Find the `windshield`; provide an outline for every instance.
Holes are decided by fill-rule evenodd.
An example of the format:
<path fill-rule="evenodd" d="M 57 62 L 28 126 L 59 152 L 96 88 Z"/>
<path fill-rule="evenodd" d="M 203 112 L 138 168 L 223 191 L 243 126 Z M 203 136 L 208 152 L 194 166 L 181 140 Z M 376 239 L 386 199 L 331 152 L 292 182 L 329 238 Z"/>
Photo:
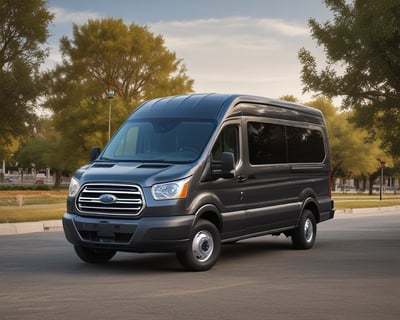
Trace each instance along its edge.
<path fill-rule="evenodd" d="M 197 159 L 210 139 L 215 127 L 215 123 L 208 120 L 201 121 L 191 119 L 163 118 L 161 119 L 150 119 L 126 122 L 110 142 L 103 153 L 101 159 L 105 160 L 122 161 L 163 162 L 191 162 Z"/>

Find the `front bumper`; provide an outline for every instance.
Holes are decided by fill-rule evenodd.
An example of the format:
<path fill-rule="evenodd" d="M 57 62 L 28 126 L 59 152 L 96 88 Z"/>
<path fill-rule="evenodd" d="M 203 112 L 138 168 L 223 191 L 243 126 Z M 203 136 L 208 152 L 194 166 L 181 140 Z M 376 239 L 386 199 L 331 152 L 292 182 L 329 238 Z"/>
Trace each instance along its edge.
<path fill-rule="evenodd" d="M 68 241 L 74 245 L 95 248 L 99 248 L 110 249 L 120 251 L 143 252 L 176 252 L 185 249 L 189 243 L 190 234 L 195 217 L 191 215 L 183 216 L 153 217 L 143 217 L 135 220 L 121 219 L 99 218 L 83 217 L 75 214 L 65 213 L 62 220 L 65 235 Z"/>

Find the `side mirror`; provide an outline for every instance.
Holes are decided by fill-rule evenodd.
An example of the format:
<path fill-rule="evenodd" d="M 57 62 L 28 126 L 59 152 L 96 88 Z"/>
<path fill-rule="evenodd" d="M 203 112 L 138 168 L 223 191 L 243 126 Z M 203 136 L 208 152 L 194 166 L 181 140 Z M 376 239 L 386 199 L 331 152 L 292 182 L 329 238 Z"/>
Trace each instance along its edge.
<path fill-rule="evenodd" d="M 233 169 L 234 171 L 235 163 L 234 154 L 230 152 L 222 152 L 221 162 L 217 162 L 212 164 L 212 169 L 211 174 L 216 178 L 223 177 L 221 178 L 228 179 L 233 178 L 234 176 Z"/>
<path fill-rule="evenodd" d="M 233 153 L 229 152 L 224 152 L 223 151 L 221 160 L 222 164 L 222 174 L 231 174 L 234 169 L 235 162 L 234 155 Z"/>
<path fill-rule="evenodd" d="M 97 159 L 101 152 L 101 151 L 100 147 L 96 146 L 95 146 L 91 148 L 90 155 L 90 162 L 92 162 Z"/>

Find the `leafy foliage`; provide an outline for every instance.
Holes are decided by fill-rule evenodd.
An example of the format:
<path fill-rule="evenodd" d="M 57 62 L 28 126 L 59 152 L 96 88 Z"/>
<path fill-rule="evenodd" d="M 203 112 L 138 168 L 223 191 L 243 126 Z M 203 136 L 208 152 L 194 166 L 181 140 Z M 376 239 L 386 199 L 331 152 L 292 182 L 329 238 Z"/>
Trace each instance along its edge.
<path fill-rule="evenodd" d="M 171 95 L 191 91 L 192 82 L 185 73 L 185 68 L 181 60 L 177 59 L 175 53 L 169 51 L 164 45 L 164 41 L 161 35 L 156 36 L 149 31 L 147 27 L 140 26 L 135 24 L 125 25 L 121 19 L 102 19 L 100 20 L 89 20 L 87 24 L 81 26 L 73 25 L 73 40 L 63 37 L 61 41 L 61 51 L 64 57 L 63 64 L 58 68 L 58 72 L 66 75 L 69 80 L 88 82 L 90 79 L 92 90 L 92 96 L 101 97 L 107 89 L 115 90 L 117 96 L 121 98 L 126 106 L 136 106 L 141 101 L 162 95 Z"/>
<path fill-rule="evenodd" d="M 51 84 L 52 91 L 46 104 L 54 113 L 53 117 L 56 134 L 53 152 L 59 163 L 69 164 L 64 169 L 76 168 L 88 161 L 89 149 L 95 145 L 102 147 L 108 142 L 108 130 L 109 112 L 111 108 L 111 134 L 115 131 L 131 112 L 143 101 L 154 97 L 186 93 L 192 91 L 193 80 L 188 77 L 182 60 L 176 58 L 175 53 L 171 52 L 165 47 L 163 37 L 152 34 L 147 28 L 135 24 L 125 25 L 121 19 L 110 19 L 90 20 L 83 26 L 73 25 L 73 39 L 62 38 L 60 47 L 63 57 L 63 62 L 56 67 L 54 71 L 48 74 L 48 80 Z M 115 99 L 107 99 L 105 94 L 107 90 L 115 91 Z"/>
<path fill-rule="evenodd" d="M 378 160 L 384 158 L 388 161 L 390 157 L 384 153 L 380 147 L 380 140 L 370 140 L 366 131 L 357 127 L 348 120 L 351 116 L 351 112 L 338 112 L 337 108 L 333 105 L 331 100 L 320 97 L 307 104 L 320 110 L 323 112 L 327 125 L 330 146 L 332 174 L 335 177 L 345 177 L 354 176 L 358 177 L 362 175 L 368 176 L 375 172 L 379 168 L 380 164 Z"/>
<path fill-rule="evenodd" d="M 35 168 L 42 169 L 47 167 L 45 159 L 45 155 L 47 151 L 47 147 L 46 140 L 39 136 L 27 141 L 25 144 L 24 143 L 18 151 L 16 155 L 16 159 L 18 162 L 19 167 L 24 168 L 37 167 Z"/>
<path fill-rule="evenodd" d="M 317 44 L 324 47 L 326 56 L 326 67 L 320 71 L 317 70 L 317 62 L 310 52 L 303 47 L 298 54 L 302 67 L 301 78 L 304 85 L 304 91 L 314 91 L 328 97 L 343 96 L 343 108 L 354 108 L 353 120 L 360 126 L 367 129 L 373 137 L 380 136 L 384 147 L 389 148 L 393 155 L 400 155 L 400 55 L 399 51 L 400 35 L 400 2 L 396 0 L 377 1 L 373 0 L 357 0 L 350 2 L 343 0 L 325 0 L 326 5 L 333 13 L 333 21 L 327 21 L 321 25 L 314 19 L 309 20 L 312 37 L 317 40 Z"/>
<path fill-rule="evenodd" d="M 48 54 L 48 50 L 43 47 L 48 37 L 47 25 L 52 21 L 53 17 L 46 8 L 46 0 L 0 0 L 0 107 L 1 111 L 0 124 L 0 148 L 5 148 L 14 138 L 25 134 L 36 119 L 34 112 L 38 96 L 44 91 L 44 85 L 41 79 L 39 68 Z"/>

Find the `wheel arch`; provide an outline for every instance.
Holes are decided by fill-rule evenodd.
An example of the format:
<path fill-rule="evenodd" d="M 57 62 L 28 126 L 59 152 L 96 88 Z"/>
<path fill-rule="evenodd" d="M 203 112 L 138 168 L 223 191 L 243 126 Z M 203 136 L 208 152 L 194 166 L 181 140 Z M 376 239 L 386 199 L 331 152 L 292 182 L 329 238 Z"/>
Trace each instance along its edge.
<path fill-rule="evenodd" d="M 206 204 L 199 208 L 195 214 L 195 218 L 193 223 L 193 227 L 200 219 L 202 219 L 206 220 L 214 224 L 219 231 L 221 233 L 222 233 L 223 227 L 223 222 L 222 217 L 217 207 L 211 204 Z"/>
<path fill-rule="evenodd" d="M 319 223 L 320 221 L 320 209 L 317 200 L 313 197 L 309 197 L 304 200 L 301 212 L 302 215 L 304 211 L 304 210 L 308 210 L 312 212 L 315 218 L 316 223 Z"/>

